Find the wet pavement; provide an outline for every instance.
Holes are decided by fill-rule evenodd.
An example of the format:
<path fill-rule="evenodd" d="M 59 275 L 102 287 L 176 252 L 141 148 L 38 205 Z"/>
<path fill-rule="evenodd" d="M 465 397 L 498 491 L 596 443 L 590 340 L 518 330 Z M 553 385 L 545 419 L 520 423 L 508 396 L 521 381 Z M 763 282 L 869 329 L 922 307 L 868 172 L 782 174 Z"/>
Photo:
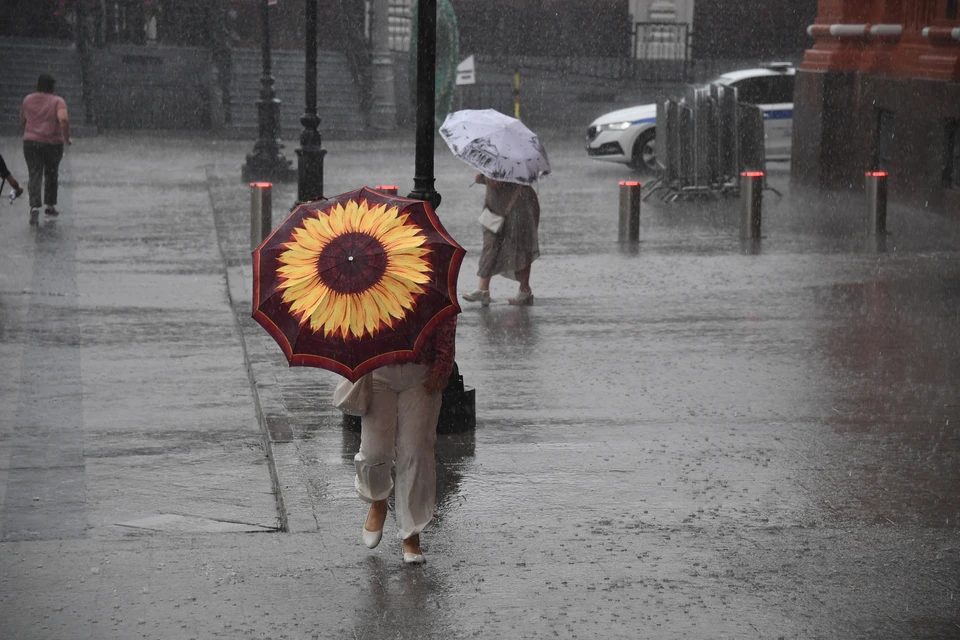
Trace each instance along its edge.
<path fill-rule="evenodd" d="M 477 431 L 438 437 L 438 519 L 423 537 L 427 566 L 405 568 L 391 530 L 374 552 L 358 544 L 365 509 L 352 490 L 352 458 L 358 443 L 329 404 L 336 377 L 314 369 L 287 367 L 278 347 L 249 317 L 249 193 L 238 177 L 247 143 L 137 136 L 79 140 L 65 162 L 61 219 L 30 228 L 23 205 L 0 210 L 0 402 L 0 631 L 11 638 L 494 638 L 960 638 L 960 221 L 892 205 L 883 243 L 862 234 L 862 199 L 856 194 L 817 194 L 791 189 L 783 167 L 771 166 L 771 183 L 785 195 L 765 194 L 764 239 L 741 243 L 736 200 L 643 204 L 640 245 L 617 244 L 617 181 L 631 176 L 625 169 L 585 159 L 579 140 L 546 135 L 555 175 L 542 184 L 541 258 L 532 268 L 536 307 L 510 307 L 515 283 L 494 279 L 491 308 L 466 308 L 459 321 L 457 361 L 468 385 L 477 388 Z M 385 182 L 411 189 L 413 145 L 397 140 L 327 143 L 326 190 L 331 194 Z M 467 250 L 459 288 L 472 290 L 481 240 L 476 221 L 483 193 L 468 170 L 438 146 L 439 215 Z M 285 184 L 274 192 L 278 224 L 296 188 Z"/>

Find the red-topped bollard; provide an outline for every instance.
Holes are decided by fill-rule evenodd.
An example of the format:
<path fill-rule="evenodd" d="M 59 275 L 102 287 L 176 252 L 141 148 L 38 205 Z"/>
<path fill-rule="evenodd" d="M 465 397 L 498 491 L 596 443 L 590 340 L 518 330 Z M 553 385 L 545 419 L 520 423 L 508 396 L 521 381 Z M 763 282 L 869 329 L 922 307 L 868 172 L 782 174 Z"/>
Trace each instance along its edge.
<path fill-rule="evenodd" d="M 251 248 L 254 249 L 263 242 L 272 230 L 272 183 L 266 182 L 250 182 L 251 192 Z"/>
<path fill-rule="evenodd" d="M 620 181 L 618 237 L 618 242 L 639 242 L 640 216 L 642 185 L 639 181 Z"/>
<path fill-rule="evenodd" d="M 888 172 L 884 171 L 868 171 L 865 175 L 866 201 L 866 234 L 871 235 L 881 235 L 886 233 L 887 186 Z"/>
<path fill-rule="evenodd" d="M 388 195 L 398 195 L 399 187 L 396 185 L 377 185 L 375 188 L 376 191 L 379 191 Z"/>
<path fill-rule="evenodd" d="M 743 171 L 740 175 L 741 221 L 741 239 L 757 239 L 761 238 L 762 222 L 762 194 L 765 175 L 763 171 Z"/>

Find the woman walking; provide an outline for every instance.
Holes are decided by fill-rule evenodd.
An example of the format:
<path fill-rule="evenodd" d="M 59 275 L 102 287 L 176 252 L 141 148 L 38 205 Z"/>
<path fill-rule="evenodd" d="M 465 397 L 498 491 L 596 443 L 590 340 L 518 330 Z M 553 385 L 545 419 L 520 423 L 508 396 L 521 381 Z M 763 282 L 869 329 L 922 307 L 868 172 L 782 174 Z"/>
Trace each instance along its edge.
<path fill-rule="evenodd" d="M 486 306 L 490 304 L 490 282 L 492 277 L 497 274 L 520 282 L 517 296 L 508 300 L 509 304 L 523 306 L 533 304 L 534 298 L 530 283 L 531 263 L 539 257 L 538 231 L 540 210 L 537 194 L 529 185 L 498 181 L 477 173 L 475 180 L 477 184 L 486 184 L 485 207 L 504 219 L 500 228 L 496 233 L 485 227 L 483 231 L 483 242 L 478 271 L 479 281 L 477 290 L 462 296 L 465 300 Z"/>
<path fill-rule="evenodd" d="M 419 533 L 433 520 L 436 496 L 436 474 L 434 450 L 443 389 L 447 386 L 455 358 L 456 316 L 440 324 L 427 340 L 415 362 L 381 367 L 372 372 L 373 395 L 368 411 L 361 419 L 361 444 L 355 459 L 355 487 L 360 498 L 371 505 L 362 532 L 362 543 L 372 550 L 381 540 L 388 507 L 387 499 L 393 490 L 398 536 L 402 541 L 402 560 L 408 564 L 421 564 L 426 561 L 420 545 Z M 394 463 L 396 467 L 396 485 L 391 474 Z"/>
<path fill-rule="evenodd" d="M 24 155 L 28 168 L 28 188 L 31 222 L 37 219 L 41 205 L 45 205 L 45 214 L 55 218 L 59 213 L 56 208 L 58 191 L 58 169 L 64 150 L 64 144 L 72 144 L 69 132 L 69 122 L 66 103 L 63 98 L 54 94 L 55 80 L 50 74 L 39 75 L 36 92 L 26 96 L 21 106 L 20 121 L 24 127 L 23 146 Z"/>

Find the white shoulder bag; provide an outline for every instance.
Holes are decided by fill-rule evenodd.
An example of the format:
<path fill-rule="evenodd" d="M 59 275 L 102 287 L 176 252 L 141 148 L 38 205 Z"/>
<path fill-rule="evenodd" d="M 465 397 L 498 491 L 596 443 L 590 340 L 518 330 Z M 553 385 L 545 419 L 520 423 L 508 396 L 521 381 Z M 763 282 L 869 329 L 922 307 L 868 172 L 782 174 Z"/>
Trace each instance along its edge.
<path fill-rule="evenodd" d="M 478 220 L 481 226 L 495 234 L 499 232 L 502 227 L 504 221 L 504 217 L 493 213 L 488 207 L 484 207 L 482 212 Z"/>
<path fill-rule="evenodd" d="M 504 221 L 504 217 L 493 212 L 489 208 L 485 206 L 477 221 L 485 228 L 489 230 L 493 233 L 499 233 Z M 517 189 L 508 206 L 507 211 L 512 210 L 522 190 Z"/>

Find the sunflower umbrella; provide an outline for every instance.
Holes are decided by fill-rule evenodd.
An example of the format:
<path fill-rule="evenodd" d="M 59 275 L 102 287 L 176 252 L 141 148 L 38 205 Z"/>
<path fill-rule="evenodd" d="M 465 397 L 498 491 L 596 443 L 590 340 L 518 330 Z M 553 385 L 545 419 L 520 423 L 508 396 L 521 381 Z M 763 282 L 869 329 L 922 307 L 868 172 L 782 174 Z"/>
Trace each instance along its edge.
<path fill-rule="evenodd" d="M 439 323 L 460 312 L 455 287 L 465 250 L 447 233 L 429 204 L 364 188 L 324 200 L 300 205 L 253 253 L 253 317 L 277 341 L 291 365 L 315 366 L 333 371 L 353 381 L 380 366 L 414 361 L 423 342 Z"/>

